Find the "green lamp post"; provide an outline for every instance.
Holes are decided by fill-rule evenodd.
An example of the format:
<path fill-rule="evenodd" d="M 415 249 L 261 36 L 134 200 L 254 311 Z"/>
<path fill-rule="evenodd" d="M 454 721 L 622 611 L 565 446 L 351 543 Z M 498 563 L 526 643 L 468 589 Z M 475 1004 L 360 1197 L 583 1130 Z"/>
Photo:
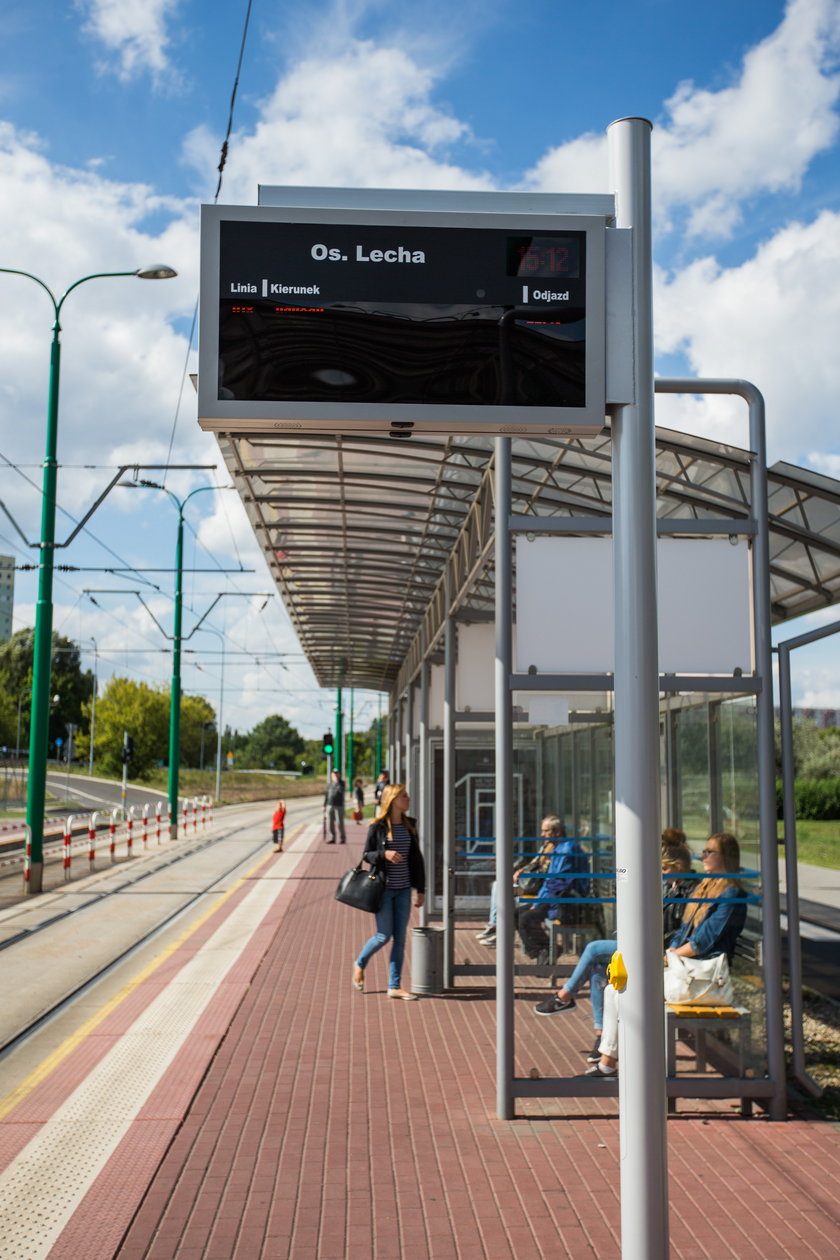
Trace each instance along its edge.
<path fill-rule="evenodd" d="M 60 365 L 60 316 L 63 305 L 70 293 L 82 284 L 94 279 L 133 276 L 143 279 L 167 279 L 178 275 L 173 269 L 163 264 L 136 270 L 91 274 L 78 279 L 57 299 L 49 287 L 35 275 L 18 269 L 0 268 L 1 273 L 26 277 L 38 284 L 48 295 L 55 311 L 51 349 L 47 415 L 46 449 L 44 463 L 38 592 L 35 620 L 29 763 L 27 786 L 27 822 L 31 843 L 26 893 L 41 893 L 43 877 L 43 832 L 47 769 L 52 631 L 52 606 L 57 478 L 57 444 Z"/>
<path fill-rule="evenodd" d="M 202 491 L 214 491 L 218 487 L 210 486 L 197 487 L 181 500 L 171 491 L 161 484 L 142 479 L 135 484 L 143 487 L 160 490 L 169 496 L 178 509 L 178 521 L 175 563 L 176 581 L 174 599 L 172 669 L 170 699 L 169 762 L 168 777 L 168 797 L 170 816 L 170 839 L 176 839 L 178 831 L 181 696 L 182 612 L 183 541 L 184 531 L 184 510 L 190 499 Z"/>

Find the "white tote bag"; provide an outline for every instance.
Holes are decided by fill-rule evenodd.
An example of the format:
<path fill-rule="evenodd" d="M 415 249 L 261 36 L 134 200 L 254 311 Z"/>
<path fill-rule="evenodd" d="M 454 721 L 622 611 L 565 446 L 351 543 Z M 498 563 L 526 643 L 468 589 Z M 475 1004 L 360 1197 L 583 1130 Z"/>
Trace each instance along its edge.
<path fill-rule="evenodd" d="M 664 976 L 664 996 L 666 1002 L 674 1004 L 699 1005 L 731 1005 L 735 998 L 726 954 L 720 954 L 708 959 L 701 959 L 680 956 L 670 949 L 667 953 L 667 966 Z"/>

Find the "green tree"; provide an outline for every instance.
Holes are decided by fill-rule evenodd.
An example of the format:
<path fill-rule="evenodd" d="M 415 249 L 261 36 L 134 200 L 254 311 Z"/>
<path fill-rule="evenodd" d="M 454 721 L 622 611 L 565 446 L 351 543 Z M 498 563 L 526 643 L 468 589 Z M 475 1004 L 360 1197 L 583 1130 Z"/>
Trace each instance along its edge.
<path fill-rule="evenodd" d="M 282 716 L 275 714 L 268 717 L 253 728 L 243 749 L 239 763 L 254 768 L 299 769 L 299 760 L 305 751 L 305 742 L 297 730 Z"/>
<path fill-rule="evenodd" d="M 166 684 L 154 687 L 121 677 L 111 677 L 97 702 L 94 755 L 103 772 L 118 775 L 122 773 L 121 751 L 126 731 L 134 741 L 134 752 L 129 768 L 129 777 L 142 780 L 157 764 L 168 762 L 170 718 L 170 693 Z M 201 696 L 182 696 L 181 715 L 180 764 L 194 766 L 199 764 L 202 733 L 205 724 L 214 722 L 215 714 L 208 702 Z M 205 729 L 205 751 L 208 737 Z"/>
<path fill-rule="evenodd" d="M 182 696 L 180 735 L 181 765 L 197 767 L 201 764 L 201 751 L 203 743 L 205 765 L 214 760 L 216 743 L 215 730 L 215 711 L 203 696 Z"/>
<path fill-rule="evenodd" d="M 50 687 L 51 695 L 59 697 L 50 707 L 49 738 L 51 746 L 57 738 L 68 740 L 70 724 L 76 731 L 87 728 L 86 705 L 93 693 L 93 674 L 81 668 L 80 649 L 73 641 L 54 632 L 52 636 L 52 665 Z M 11 746 L 16 741 L 18 704 L 21 712 L 21 747 L 28 748 L 33 654 L 33 630 L 28 628 L 16 632 L 10 640 L 0 646 L 0 689 L 8 701 L 0 709 L 0 721 L 3 733 L 2 741 Z M 14 713 L 14 731 L 8 729 L 9 708 Z"/>

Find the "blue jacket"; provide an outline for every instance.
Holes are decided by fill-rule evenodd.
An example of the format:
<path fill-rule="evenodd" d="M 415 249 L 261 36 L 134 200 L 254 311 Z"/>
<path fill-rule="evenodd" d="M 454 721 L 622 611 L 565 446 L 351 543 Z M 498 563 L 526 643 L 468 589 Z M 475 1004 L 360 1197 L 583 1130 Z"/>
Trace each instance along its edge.
<path fill-rule="evenodd" d="M 555 898 L 582 897 L 588 896 L 590 887 L 589 879 L 580 877 L 589 875 L 589 859 L 574 839 L 560 841 L 552 853 L 547 871 L 537 898 L 537 903 L 544 902 Z M 554 918 L 562 910 L 562 906 L 550 906 L 547 917 Z"/>
<path fill-rule="evenodd" d="M 677 948 L 688 941 L 698 958 L 707 958 L 725 952 L 730 962 L 734 953 L 736 942 L 745 924 L 747 907 L 744 900 L 745 895 L 741 887 L 729 883 L 718 897 L 714 899 L 705 918 L 697 925 L 683 924 L 670 943 L 670 948 Z"/>

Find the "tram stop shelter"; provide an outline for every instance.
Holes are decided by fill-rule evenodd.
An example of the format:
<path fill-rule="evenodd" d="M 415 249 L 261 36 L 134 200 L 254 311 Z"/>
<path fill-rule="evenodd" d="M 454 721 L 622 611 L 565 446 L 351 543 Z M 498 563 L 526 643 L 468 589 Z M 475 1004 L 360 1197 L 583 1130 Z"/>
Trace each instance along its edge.
<path fill-rule="evenodd" d="M 457 934 L 485 922 L 493 873 L 496 778 L 493 702 L 496 534 L 505 530 L 512 564 L 514 667 L 511 673 L 515 842 L 517 852 L 535 846 L 541 816 L 557 813 L 591 856 L 599 932 L 613 933 L 613 720 L 608 628 L 611 618 L 608 562 L 612 499 L 610 432 L 594 437 L 511 440 L 509 505 L 496 505 L 496 440 L 490 437 L 393 437 L 219 433 L 219 445 L 306 655 L 321 686 L 373 689 L 388 695 L 388 764 L 392 779 L 408 783 L 426 847 L 429 883 L 425 923 L 444 927 L 443 983 L 461 974 L 492 977 L 493 963 L 455 949 Z M 781 1035 L 781 976 L 766 974 L 767 940 L 781 929 L 763 914 L 763 894 L 777 879 L 776 818 L 760 818 L 760 775 L 776 772 L 758 756 L 757 706 L 772 701 L 772 680 L 756 673 L 755 635 L 769 633 L 753 603 L 756 537 L 765 496 L 772 623 L 777 624 L 836 603 L 840 595 L 840 482 L 785 463 L 757 471 L 756 452 L 660 428 L 656 432 L 657 527 L 660 550 L 660 604 L 674 619 L 661 643 L 688 645 L 660 668 L 661 822 L 684 829 L 693 848 L 714 830 L 732 830 L 739 838 L 750 903 L 745 948 L 733 964 L 738 1003 L 750 1012 L 751 1035 L 738 1063 L 716 1077 L 669 1080 L 670 1097 L 729 1097 L 769 1102 L 785 1085 L 768 1076 L 768 1040 Z M 514 1095 L 582 1095 L 593 1088 L 586 1079 L 511 1080 Z M 546 964 L 517 960 L 516 975 L 563 976 L 575 960 L 561 955 Z M 657 392 L 703 392 L 703 382 L 662 382 Z M 707 643 L 716 620 L 726 626 L 722 644 Z M 566 945 L 580 948 L 587 931 L 583 926 Z"/>
<path fill-rule="evenodd" d="M 695 842 L 720 829 L 737 833 L 748 920 L 734 965 L 739 1017 L 714 1039 L 732 1051 L 719 1076 L 667 1077 L 668 1096 L 758 1099 L 780 1120 L 785 1099 L 771 643 L 772 623 L 833 604 L 840 593 L 838 483 L 785 465 L 766 468 L 764 398 L 749 381 L 653 379 L 649 123 L 625 118 L 608 128 L 614 197 L 261 188 L 259 208 L 204 207 L 202 222 L 202 320 L 199 377 L 199 422 L 215 434 L 306 655 L 321 686 L 380 690 L 388 694 L 389 771 L 410 786 L 426 850 L 430 891 L 420 925 L 440 949 L 440 984 L 496 971 L 498 1116 L 510 1118 L 515 1097 L 583 1096 L 606 1082 L 516 1074 L 515 978 L 562 976 L 585 939 L 615 936 L 615 901 L 622 907 L 622 948 L 639 982 L 626 989 L 623 1026 L 635 1028 L 633 1054 L 623 1055 L 624 1099 L 633 1102 L 640 1158 L 663 1135 L 653 1114 L 663 1101 L 636 1034 L 660 1024 L 662 996 L 648 978 L 660 954 L 657 816 Z M 507 866 L 536 849 L 541 816 L 556 813 L 587 855 L 588 893 L 537 960 L 511 957 L 513 910 Z M 654 393 L 730 394 L 747 404 L 746 448 L 655 429 Z M 457 949 L 458 934 L 484 916 L 495 877 L 502 934 L 494 968 Z M 660 1205 L 652 1197 L 640 1217 L 657 1235 Z M 699 1063 L 708 1031 L 695 1025 Z"/>

